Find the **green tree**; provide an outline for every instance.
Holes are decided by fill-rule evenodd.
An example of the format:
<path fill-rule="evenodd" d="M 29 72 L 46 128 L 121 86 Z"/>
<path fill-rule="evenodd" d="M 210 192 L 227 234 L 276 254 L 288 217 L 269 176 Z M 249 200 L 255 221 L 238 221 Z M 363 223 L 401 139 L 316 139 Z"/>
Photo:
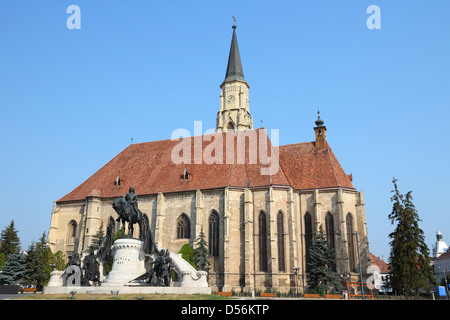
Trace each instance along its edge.
<path fill-rule="evenodd" d="M 41 288 L 48 283 L 52 269 L 51 263 L 52 255 L 50 248 L 47 247 L 46 242 L 46 236 L 45 231 L 39 241 L 40 242 L 34 243 L 34 242 L 29 246 L 25 260 L 26 265 L 25 270 L 24 279 L 27 284 L 34 284 L 37 288 Z"/>
<path fill-rule="evenodd" d="M 207 246 L 207 244 L 203 230 L 201 230 L 199 236 L 196 240 L 196 247 L 194 251 L 193 261 L 196 266 L 197 270 L 199 270 L 208 271 L 209 269 L 210 264 L 209 259 L 209 254 Z"/>
<path fill-rule="evenodd" d="M 318 233 L 312 243 L 310 249 L 310 257 L 311 261 L 309 264 L 309 273 L 307 282 L 309 286 L 313 291 L 322 295 L 330 291 L 330 289 L 334 289 L 334 291 L 340 291 L 342 287 L 340 280 L 332 270 L 332 266 L 335 265 L 336 261 L 334 250 L 330 249 L 329 247 L 321 225 Z"/>
<path fill-rule="evenodd" d="M 193 261 L 194 254 L 195 252 L 193 248 L 187 243 L 185 244 L 184 244 L 178 253 L 182 255 L 182 258 L 192 265 L 195 269 L 196 268 L 195 264 Z"/>
<path fill-rule="evenodd" d="M 22 283 L 22 278 L 24 274 L 25 270 L 25 259 L 24 255 L 20 252 L 20 248 L 18 246 L 14 252 L 15 253 L 10 253 L 0 274 L 0 284 L 6 284 L 8 285 L 18 283 Z"/>
<path fill-rule="evenodd" d="M 52 254 L 50 262 L 50 266 L 56 270 L 62 271 L 65 270 L 66 266 L 64 255 L 62 251 L 58 250 L 56 253 Z"/>
<path fill-rule="evenodd" d="M 12 220 L 9 226 L 4 229 L 1 233 L 0 244 L 0 254 L 2 258 L 3 256 L 3 261 L 7 260 L 9 255 L 15 252 L 18 247 L 20 250 L 20 241 L 18 236 L 18 232 L 15 228 L 14 224 L 14 220 Z"/>
<path fill-rule="evenodd" d="M 394 188 L 391 200 L 393 207 L 389 217 L 391 224 L 397 224 L 395 230 L 389 234 L 391 250 L 389 267 L 390 271 L 390 282 L 392 287 L 398 294 L 407 295 L 417 295 L 421 288 L 428 291 L 437 283 L 431 265 L 431 259 L 429 255 L 429 250 L 425 242 L 424 232 L 419 227 L 419 215 L 412 201 L 412 190 L 405 195 L 399 192 L 397 184 L 397 179 L 393 179 Z"/>
<path fill-rule="evenodd" d="M 85 251 L 86 253 L 90 253 L 91 249 L 95 251 L 96 249 L 97 251 L 105 235 L 102 229 L 102 225 L 99 230 L 93 237 L 91 243 L 87 249 Z"/>

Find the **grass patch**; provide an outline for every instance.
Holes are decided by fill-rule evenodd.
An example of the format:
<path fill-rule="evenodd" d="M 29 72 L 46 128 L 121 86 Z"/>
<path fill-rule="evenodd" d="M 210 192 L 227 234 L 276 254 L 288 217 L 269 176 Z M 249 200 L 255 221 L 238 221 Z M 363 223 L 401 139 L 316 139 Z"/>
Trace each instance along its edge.
<path fill-rule="evenodd" d="M 215 295 L 199 294 L 186 295 L 164 294 L 116 294 L 116 300 L 227 300 L 234 299 L 231 297 L 227 297 Z M 71 300 L 71 294 L 34 294 L 32 295 L 21 296 L 11 299 L 18 300 Z M 74 296 L 74 300 L 113 300 L 113 296 L 110 294 L 76 294 Z"/>

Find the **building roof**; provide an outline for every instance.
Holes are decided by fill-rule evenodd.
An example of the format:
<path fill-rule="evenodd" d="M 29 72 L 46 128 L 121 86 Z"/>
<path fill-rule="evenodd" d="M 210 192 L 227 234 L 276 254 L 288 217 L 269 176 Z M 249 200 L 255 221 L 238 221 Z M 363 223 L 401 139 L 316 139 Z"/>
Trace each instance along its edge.
<path fill-rule="evenodd" d="M 233 26 L 233 33 L 232 38 L 229 55 L 228 63 L 224 82 L 228 81 L 232 81 L 236 80 L 245 81 L 241 60 L 237 40 L 236 31 L 236 26 Z"/>
<path fill-rule="evenodd" d="M 380 270 L 380 273 L 385 274 L 389 273 L 388 264 L 381 259 L 370 253 L 370 256 L 371 264 L 374 265 L 378 266 Z"/>
<path fill-rule="evenodd" d="M 279 148 L 280 164 L 291 186 L 296 189 L 305 190 L 313 189 L 334 188 L 336 187 L 354 189 L 350 177 L 346 174 L 329 146 L 323 149 L 315 149 L 315 142 L 309 142 L 280 146 Z"/>
<path fill-rule="evenodd" d="M 108 198 L 123 196 L 130 186 L 134 187 L 137 193 L 141 195 L 221 188 L 230 187 L 242 187 L 291 186 L 296 189 L 309 189 L 341 187 L 355 189 L 329 147 L 317 151 L 313 142 L 295 144 L 274 148 L 271 143 L 264 128 L 251 130 L 221 133 L 216 133 L 211 135 L 188 137 L 183 140 L 183 145 L 190 146 L 185 149 L 189 164 L 173 162 L 173 156 L 184 155 L 181 151 L 181 141 L 163 140 L 130 145 L 75 189 L 56 202 L 83 200 L 87 197 L 95 197 Z M 260 161 L 259 152 L 261 146 L 257 146 L 257 161 L 252 162 L 250 156 L 249 137 L 245 141 L 245 161 L 240 161 L 238 138 L 244 138 L 253 135 L 256 142 L 266 136 L 268 155 L 275 155 L 278 151 L 279 170 L 272 175 L 265 175 L 261 173 L 262 169 L 270 167 L 270 163 Z M 205 160 L 205 155 L 215 155 L 219 153 L 220 147 L 213 152 L 214 143 L 223 140 L 222 154 L 222 164 L 208 164 Z M 233 152 L 229 151 L 229 158 L 227 158 L 227 140 L 234 142 L 228 146 L 232 146 Z M 187 172 L 187 179 L 183 176 Z M 201 157 L 203 153 L 203 162 Z"/>

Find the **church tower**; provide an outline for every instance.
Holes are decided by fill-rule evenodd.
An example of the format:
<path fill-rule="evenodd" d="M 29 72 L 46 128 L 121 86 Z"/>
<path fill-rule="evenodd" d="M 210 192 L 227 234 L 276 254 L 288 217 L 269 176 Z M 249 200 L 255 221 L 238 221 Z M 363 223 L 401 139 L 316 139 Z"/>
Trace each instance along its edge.
<path fill-rule="evenodd" d="M 233 28 L 233 32 L 228 62 L 225 79 L 221 85 L 220 105 L 220 109 L 217 114 L 216 127 L 216 132 L 224 132 L 229 131 L 253 129 L 253 120 L 249 110 L 249 86 L 244 77 L 237 40 L 236 31 L 236 26 L 234 23 Z"/>
<path fill-rule="evenodd" d="M 324 126 L 324 122 L 320 117 L 320 113 L 318 110 L 318 119 L 315 121 L 316 127 L 314 127 L 315 135 L 315 145 L 316 149 L 322 149 L 327 148 L 326 135 L 326 127 Z"/>

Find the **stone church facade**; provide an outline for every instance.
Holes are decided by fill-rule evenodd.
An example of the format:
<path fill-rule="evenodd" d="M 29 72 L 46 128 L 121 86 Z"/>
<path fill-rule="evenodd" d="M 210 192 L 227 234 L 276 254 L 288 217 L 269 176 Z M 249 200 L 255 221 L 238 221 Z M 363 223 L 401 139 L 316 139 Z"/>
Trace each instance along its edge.
<path fill-rule="evenodd" d="M 75 252 L 81 253 L 87 249 L 100 229 L 105 232 L 109 221 L 114 221 L 117 216 L 111 205 L 115 197 L 123 197 L 132 185 L 137 192 L 139 210 L 148 215 L 157 246 L 177 253 L 186 242 L 193 246 L 201 230 L 205 233 L 209 248 L 211 267 L 209 281 L 214 291 L 266 290 L 267 286 L 280 291 L 305 290 L 309 254 L 308 249 L 320 226 L 326 232 L 328 243 L 336 252 L 336 273 L 358 278 L 358 246 L 363 272 L 367 271 L 370 261 L 363 193 L 354 188 L 351 177 L 344 172 L 326 140 L 326 128 L 320 114 L 316 121 L 314 141 L 276 147 L 272 146 L 264 128 L 254 129 L 249 107 L 249 87 L 244 77 L 234 25 L 229 58 L 225 79 L 221 86 L 220 108 L 217 114 L 216 134 L 142 143 L 130 145 L 73 191 L 56 201 L 53 208 L 48 241 L 53 252 L 60 250 L 68 257 Z M 267 152 L 268 161 L 261 161 L 261 147 Z M 263 171 L 274 164 L 275 170 Z M 251 150 L 255 145 L 258 151 Z M 357 245 L 356 231 L 359 241 Z"/>

